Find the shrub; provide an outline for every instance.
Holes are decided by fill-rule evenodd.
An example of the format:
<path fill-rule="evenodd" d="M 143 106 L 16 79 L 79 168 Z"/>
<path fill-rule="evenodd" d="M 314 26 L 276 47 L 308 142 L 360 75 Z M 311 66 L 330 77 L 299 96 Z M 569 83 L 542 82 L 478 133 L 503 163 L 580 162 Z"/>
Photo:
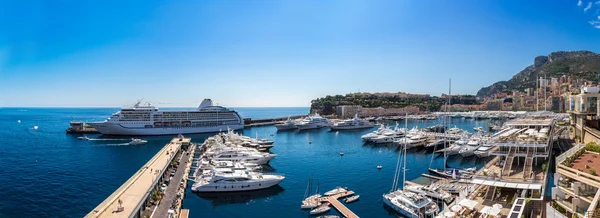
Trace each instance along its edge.
<path fill-rule="evenodd" d="M 596 176 L 597 174 L 596 175 L 596 170 L 594 168 L 590 168 L 589 170 L 590 174 Z"/>
<path fill-rule="evenodd" d="M 591 142 L 586 144 L 585 149 L 586 151 L 590 151 L 598 153 L 600 153 L 600 147 L 597 143 L 593 142 Z"/>
<path fill-rule="evenodd" d="M 543 165 L 542 163 L 542 171 L 546 171 L 547 167 L 548 166 L 544 163 Z"/>

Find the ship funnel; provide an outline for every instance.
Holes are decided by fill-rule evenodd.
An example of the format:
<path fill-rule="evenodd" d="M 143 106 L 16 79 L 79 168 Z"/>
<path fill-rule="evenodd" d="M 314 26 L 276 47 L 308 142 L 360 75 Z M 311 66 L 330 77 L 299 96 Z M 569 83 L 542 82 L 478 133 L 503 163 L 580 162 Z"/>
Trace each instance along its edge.
<path fill-rule="evenodd" d="M 198 110 L 204 108 L 208 107 L 213 106 L 213 103 L 211 99 L 204 99 L 201 103 L 198 108 Z"/>

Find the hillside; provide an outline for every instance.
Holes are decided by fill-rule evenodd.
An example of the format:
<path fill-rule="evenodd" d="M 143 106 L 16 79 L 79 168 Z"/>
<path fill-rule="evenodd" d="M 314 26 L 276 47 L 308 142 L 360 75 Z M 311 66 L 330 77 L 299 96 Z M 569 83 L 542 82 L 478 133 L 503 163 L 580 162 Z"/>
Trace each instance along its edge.
<path fill-rule="evenodd" d="M 513 76 L 510 80 L 497 82 L 487 87 L 481 88 L 477 93 L 477 97 L 488 97 L 500 92 L 514 90 L 524 91 L 527 88 L 534 88 L 536 83 L 535 77 L 546 75 L 547 78 L 554 77 L 559 77 L 563 75 L 570 75 L 576 78 L 580 78 L 592 81 L 597 80 L 597 73 L 600 72 L 600 55 L 589 51 L 574 51 L 570 52 L 560 51 L 558 52 L 554 52 L 546 56 L 539 56 L 534 59 L 534 63 Z"/>
<path fill-rule="evenodd" d="M 380 94 L 376 93 L 349 93 L 351 94 L 330 96 L 330 95 L 320 98 L 315 99 L 311 101 L 311 112 L 318 112 L 325 115 L 333 114 L 335 112 L 335 108 L 340 105 L 359 105 L 363 107 L 370 108 L 382 107 L 385 108 L 401 108 L 409 106 L 415 106 L 424 111 L 439 111 L 441 106 L 445 103 L 447 99 L 435 96 L 423 95 L 415 95 L 399 93 Z M 470 105 L 479 103 L 473 95 L 461 95 L 457 96 L 452 96 L 452 104 L 463 104 Z"/>

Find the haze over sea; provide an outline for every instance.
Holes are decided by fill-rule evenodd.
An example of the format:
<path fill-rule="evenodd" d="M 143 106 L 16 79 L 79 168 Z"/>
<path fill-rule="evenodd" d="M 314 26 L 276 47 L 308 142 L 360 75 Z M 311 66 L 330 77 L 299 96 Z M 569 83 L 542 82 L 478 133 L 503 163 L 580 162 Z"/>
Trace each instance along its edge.
<path fill-rule="evenodd" d="M 118 110 L 117 108 L 0 108 L 0 136 L 2 140 L 0 147 L 0 165 L 2 169 L 0 179 L 0 189 L 2 193 L 0 200 L 0 217 L 82 217 L 113 192 L 174 136 L 141 137 L 149 142 L 143 145 L 127 146 L 128 138 L 99 138 L 100 135 L 87 135 L 98 140 L 85 141 L 77 140 L 77 135 L 68 135 L 64 133 L 71 120 L 97 121 L 102 120 Z M 278 155 L 270 164 L 273 169 L 268 171 L 285 175 L 286 179 L 277 187 L 255 192 L 205 195 L 197 195 L 187 190 L 183 207 L 191 210 L 191 217 L 309 217 L 308 212 L 299 210 L 299 204 L 304 195 L 308 179 L 311 174 L 319 181 L 322 192 L 341 186 L 346 186 L 360 195 L 361 200 L 347 206 L 361 217 L 396 217 L 384 207 L 380 197 L 391 188 L 398 152 L 394 146 L 380 146 L 364 145 L 360 136 L 374 129 L 334 132 L 324 129 L 308 131 L 277 132 L 274 126 L 246 128 L 241 134 L 274 139 L 275 147 L 270 151 Z M 236 108 L 244 118 L 282 117 L 309 113 L 309 108 Z M 425 173 L 430 163 L 430 153 L 419 149 L 409 151 L 407 160 L 409 169 L 406 179 L 413 180 Z M 482 166 L 485 160 L 453 157 L 448 163 L 452 166 Z M 454 118 L 451 124 L 470 131 L 476 126 L 486 127 L 487 123 Z M 438 123 L 438 121 L 410 121 L 409 126 L 428 126 Z M 190 135 L 193 142 L 200 143 L 213 134 Z M 438 158 L 433 161 L 433 167 L 441 167 L 444 159 Z M 377 165 L 384 166 L 381 171 L 376 170 Z M 329 214 L 338 214 L 334 210 Z M 32 126 L 39 126 L 37 131 Z"/>

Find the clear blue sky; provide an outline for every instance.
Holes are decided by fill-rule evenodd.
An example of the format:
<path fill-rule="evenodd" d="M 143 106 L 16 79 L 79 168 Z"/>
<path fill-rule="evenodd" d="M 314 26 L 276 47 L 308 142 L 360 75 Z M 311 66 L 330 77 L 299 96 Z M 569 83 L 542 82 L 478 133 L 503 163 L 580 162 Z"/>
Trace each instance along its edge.
<path fill-rule="evenodd" d="M 356 91 L 429 93 L 435 95 L 447 92 L 447 78 L 453 78 L 453 93 L 474 94 L 479 88 L 510 77 L 533 62 L 535 56 L 561 50 L 589 50 L 600 53 L 600 2 L 571 0 L 551 1 L 413 0 L 389 1 L 318 0 L 300 1 L 259 0 L 171 1 L 58 1 L 24 1 L 0 1 L 0 106 L 123 106 L 143 97 L 149 101 L 174 103 L 168 106 L 195 106 L 202 98 L 210 98 L 224 106 L 308 106 L 311 99 L 326 95 L 343 94 Z"/>

